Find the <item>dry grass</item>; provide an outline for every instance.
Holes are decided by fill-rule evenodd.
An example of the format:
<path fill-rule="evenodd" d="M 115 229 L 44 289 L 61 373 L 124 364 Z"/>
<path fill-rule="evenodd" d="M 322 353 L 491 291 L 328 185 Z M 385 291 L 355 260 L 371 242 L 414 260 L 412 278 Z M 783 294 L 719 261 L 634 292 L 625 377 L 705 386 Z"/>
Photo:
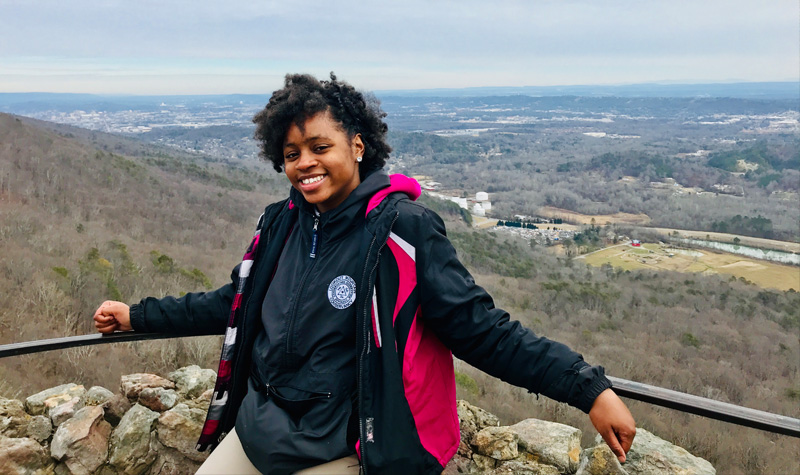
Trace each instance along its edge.
<path fill-rule="evenodd" d="M 632 247 L 627 245 L 610 248 L 588 255 L 584 259 L 589 265 L 600 266 L 605 263 L 628 270 L 648 269 L 711 274 L 729 274 L 737 278 L 743 278 L 761 287 L 783 290 L 800 290 L 800 270 L 797 266 L 785 265 L 743 257 L 739 255 L 705 250 L 696 250 L 686 251 L 659 244 L 645 244 L 640 248 Z"/>
<path fill-rule="evenodd" d="M 592 224 L 593 220 L 596 225 L 616 224 L 645 225 L 650 223 L 651 219 L 645 214 L 618 213 L 607 215 L 587 215 L 563 209 L 546 206 L 538 209 L 537 214 L 542 217 L 551 218 L 560 218 L 568 222 L 576 224 Z"/>

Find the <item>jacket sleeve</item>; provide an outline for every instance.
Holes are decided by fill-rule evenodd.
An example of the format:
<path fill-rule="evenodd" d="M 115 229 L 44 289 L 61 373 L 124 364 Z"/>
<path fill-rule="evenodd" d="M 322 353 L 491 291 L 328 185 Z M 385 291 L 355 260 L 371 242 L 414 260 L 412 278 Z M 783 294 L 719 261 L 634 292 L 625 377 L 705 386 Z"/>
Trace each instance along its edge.
<path fill-rule="evenodd" d="M 571 405 L 588 413 L 596 397 L 611 385 L 601 366 L 591 366 L 584 361 L 582 356 L 560 343 L 536 335 L 517 321 L 511 321 L 508 313 L 495 307 L 492 299 L 486 291 L 475 283 L 473 278 L 458 259 L 454 248 L 447 238 L 444 225 L 440 217 L 427 209 L 419 228 L 423 252 L 418 256 L 419 290 L 424 320 L 456 357 L 485 372 L 507 382 Z"/>
<path fill-rule="evenodd" d="M 179 298 L 169 296 L 159 299 L 148 297 L 131 306 L 130 310 L 131 324 L 134 330 L 140 332 L 156 332 L 201 335 L 224 334 L 230 312 L 238 280 L 239 264 L 232 271 L 231 282 L 213 291 L 207 292 L 189 293 Z"/>

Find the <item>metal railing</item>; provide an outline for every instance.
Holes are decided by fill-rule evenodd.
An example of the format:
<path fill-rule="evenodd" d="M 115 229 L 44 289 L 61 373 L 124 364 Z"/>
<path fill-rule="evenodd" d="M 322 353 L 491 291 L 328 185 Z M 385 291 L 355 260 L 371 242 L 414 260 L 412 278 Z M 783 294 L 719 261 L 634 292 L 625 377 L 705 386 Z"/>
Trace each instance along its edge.
<path fill-rule="evenodd" d="M 609 376 L 615 391 L 619 396 L 730 423 L 771 432 L 800 438 L 800 419 L 793 418 L 688 394 L 663 388 Z M 119 332 L 110 334 L 94 334 L 0 345 L 0 358 L 77 347 L 113 343 L 186 337 L 191 335 L 151 333 Z"/>

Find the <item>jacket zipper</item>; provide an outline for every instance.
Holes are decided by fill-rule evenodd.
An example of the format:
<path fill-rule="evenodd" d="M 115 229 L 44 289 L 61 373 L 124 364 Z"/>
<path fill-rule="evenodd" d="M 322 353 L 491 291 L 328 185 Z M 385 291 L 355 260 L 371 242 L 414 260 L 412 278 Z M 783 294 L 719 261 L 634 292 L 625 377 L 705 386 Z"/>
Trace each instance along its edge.
<path fill-rule="evenodd" d="M 296 299 L 294 303 L 290 318 L 288 323 L 286 339 L 286 355 L 288 356 L 292 351 L 293 340 L 292 336 L 300 299 L 304 289 L 304 285 L 307 278 L 314 266 L 318 244 L 318 234 L 319 216 L 315 215 L 312 233 L 312 242 L 309 256 L 312 260 L 312 264 L 308 267 L 301 278 L 300 284 L 298 290 Z"/>
<path fill-rule="evenodd" d="M 372 294 L 368 292 L 369 288 L 374 286 L 372 278 L 379 264 L 379 256 L 386 243 L 385 239 L 378 249 L 376 255 L 376 261 L 368 275 L 366 273 L 368 263 L 368 259 L 365 263 L 363 274 L 368 278 L 368 283 L 364 306 L 362 332 L 364 346 L 359 357 L 357 382 L 359 414 L 359 432 L 361 464 L 361 471 L 366 475 L 367 472 L 365 436 L 364 432 L 363 389 L 363 361 L 370 348 L 368 325 L 369 320 L 368 315 L 369 301 Z M 396 211 L 389 227 L 390 232 L 400 213 Z M 378 236 L 373 238 L 367 253 L 367 259 L 370 256 L 371 250 Z"/>
<path fill-rule="evenodd" d="M 318 235 L 317 233 L 319 221 L 318 215 L 315 215 L 313 228 L 312 233 L 312 241 L 310 253 L 309 257 L 313 259 L 316 257 Z"/>

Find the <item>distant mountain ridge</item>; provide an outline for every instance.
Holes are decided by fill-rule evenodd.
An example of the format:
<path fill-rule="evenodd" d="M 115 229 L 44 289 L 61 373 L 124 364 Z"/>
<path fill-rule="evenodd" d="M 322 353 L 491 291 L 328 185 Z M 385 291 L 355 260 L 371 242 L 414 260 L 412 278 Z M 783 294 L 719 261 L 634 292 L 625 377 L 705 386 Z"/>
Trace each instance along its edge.
<path fill-rule="evenodd" d="M 549 86 L 447 88 L 406 90 L 375 90 L 375 94 L 381 99 L 396 97 L 470 97 L 513 96 L 517 95 L 539 97 L 576 96 L 582 97 L 703 98 L 778 99 L 800 99 L 800 83 L 793 81 L 779 82 L 757 82 L 690 84 L 662 84 L 652 83 L 621 85 L 583 85 Z M 178 103 L 194 106 L 201 106 L 205 103 L 212 102 L 219 105 L 264 107 L 271 93 L 256 94 L 200 95 L 107 95 L 31 92 L 27 93 L 0 93 L 0 111 L 20 113 L 27 110 L 68 109 L 102 110 L 113 111 L 144 107 L 158 108 L 162 104 Z"/>

